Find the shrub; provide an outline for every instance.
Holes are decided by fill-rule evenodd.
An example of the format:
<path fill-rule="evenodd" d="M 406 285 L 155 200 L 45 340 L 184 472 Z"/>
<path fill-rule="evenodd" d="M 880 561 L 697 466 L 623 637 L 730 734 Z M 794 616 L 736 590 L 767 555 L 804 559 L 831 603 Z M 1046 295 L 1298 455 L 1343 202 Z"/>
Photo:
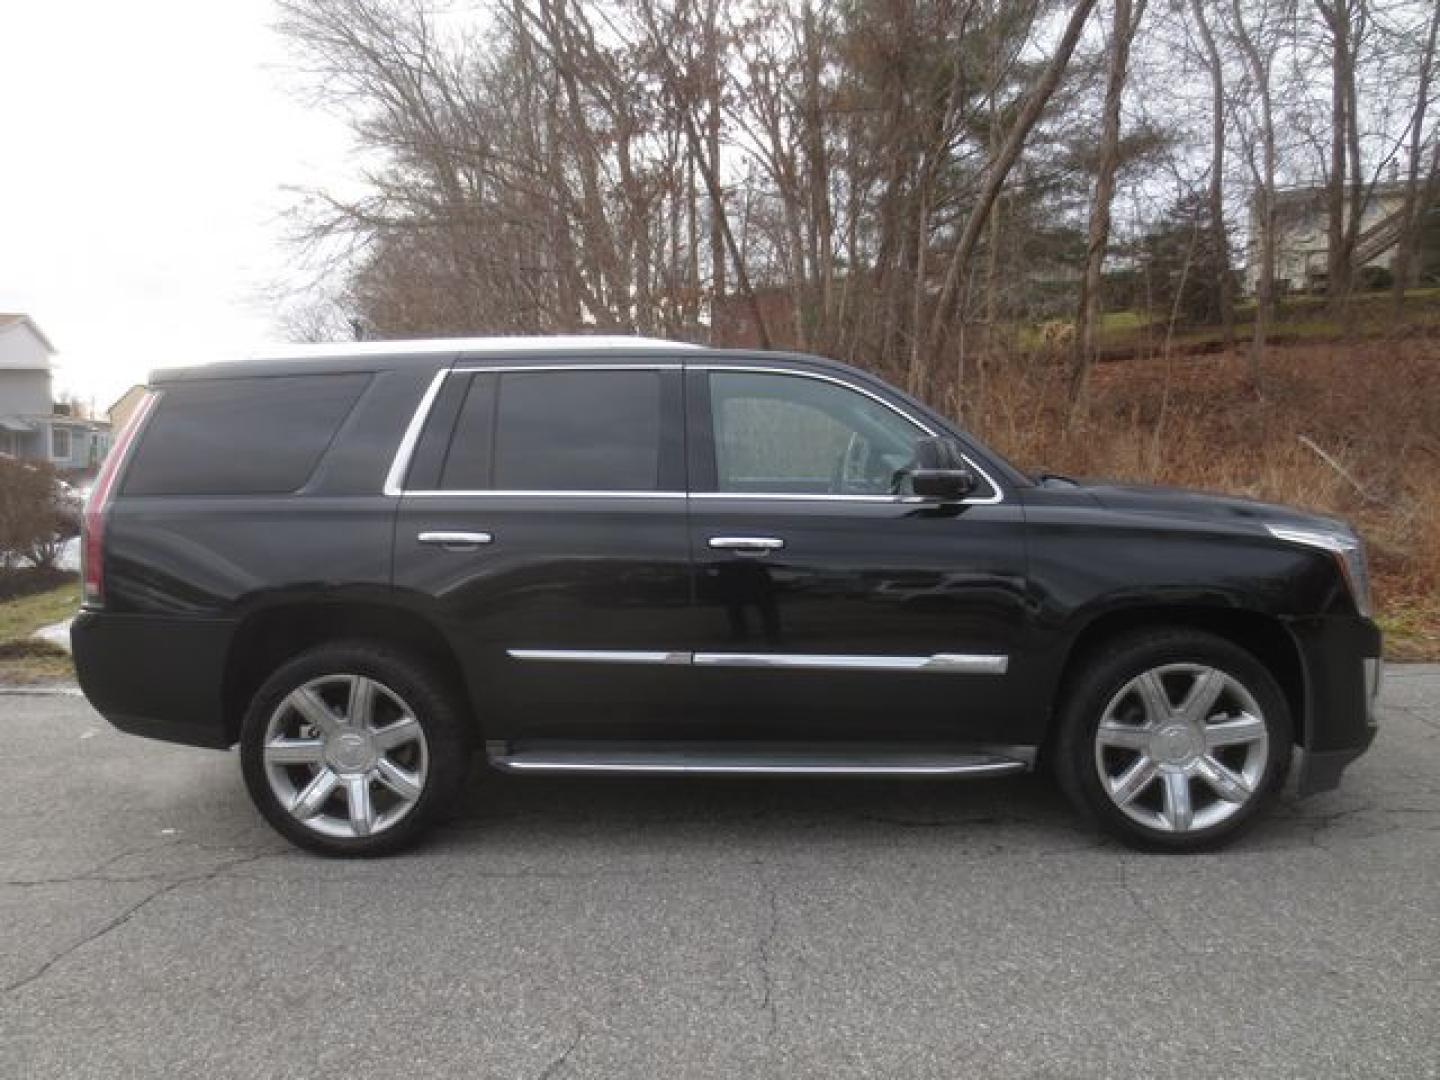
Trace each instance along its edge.
<path fill-rule="evenodd" d="M 53 568 L 25 567 L 0 570 L 0 604 L 49 591 L 65 584 L 77 581 L 79 577 L 75 572 Z"/>
<path fill-rule="evenodd" d="M 47 463 L 27 462 L 8 457 L 0 457 L 0 566 L 10 568 L 19 558 L 26 558 L 42 569 L 53 567 L 60 550 L 67 517 L 72 516 L 64 504 L 55 471 Z"/>

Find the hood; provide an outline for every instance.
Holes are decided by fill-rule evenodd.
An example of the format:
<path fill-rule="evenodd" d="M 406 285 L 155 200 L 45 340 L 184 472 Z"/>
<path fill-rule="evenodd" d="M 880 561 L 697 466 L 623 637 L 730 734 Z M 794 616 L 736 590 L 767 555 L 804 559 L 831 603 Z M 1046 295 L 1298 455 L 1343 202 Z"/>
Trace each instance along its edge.
<path fill-rule="evenodd" d="M 1349 525 L 1342 520 L 1277 504 L 1177 488 L 1146 485 L 1125 485 L 1096 482 L 1078 481 L 1072 489 L 1077 496 L 1087 498 L 1106 508 L 1129 513 L 1152 514 L 1243 526 L 1249 524 L 1262 528 L 1267 524 L 1287 525 L 1329 531 L 1352 531 Z"/>

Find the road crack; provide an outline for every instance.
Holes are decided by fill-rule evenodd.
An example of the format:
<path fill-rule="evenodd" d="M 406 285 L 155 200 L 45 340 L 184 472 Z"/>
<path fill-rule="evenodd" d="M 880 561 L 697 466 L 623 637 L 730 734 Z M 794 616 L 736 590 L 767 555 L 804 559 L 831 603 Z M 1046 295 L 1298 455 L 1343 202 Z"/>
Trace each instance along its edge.
<path fill-rule="evenodd" d="M 261 852 L 240 857 L 203 872 L 186 875 L 166 883 L 152 890 L 94 931 L 68 946 L 46 960 L 32 972 L 0 989 L 0 995 L 8 996 L 21 990 L 39 980 L 58 964 L 75 953 L 126 925 L 151 903 L 186 885 L 213 881 L 232 868 L 254 862 L 271 856 L 273 852 Z"/>
<path fill-rule="evenodd" d="M 1149 904 L 1129 880 L 1127 860 L 1122 857 L 1118 863 L 1118 874 L 1120 887 L 1145 919 L 1183 955 L 1193 958 L 1196 954 L 1152 909 Z"/>
<path fill-rule="evenodd" d="M 765 908 L 766 920 L 756 947 L 757 965 L 762 979 L 762 996 L 759 1008 L 766 1018 L 766 1043 L 773 1039 L 778 1027 L 778 1016 L 774 999 L 774 981 L 771 951 L 778 933 L 779 917 L 777 888 L 772 884 L 767 887 Z"/>
<path fill-rule="evenodd" d="M 560 1055 L 548 1063 L 539 1076 L 539 1080 L 550 1080 L 557 1075 L 567 1062 L 582 1040 L 584 1032 L 582 1026 L 577 1026 L 574 1036 Z"/>

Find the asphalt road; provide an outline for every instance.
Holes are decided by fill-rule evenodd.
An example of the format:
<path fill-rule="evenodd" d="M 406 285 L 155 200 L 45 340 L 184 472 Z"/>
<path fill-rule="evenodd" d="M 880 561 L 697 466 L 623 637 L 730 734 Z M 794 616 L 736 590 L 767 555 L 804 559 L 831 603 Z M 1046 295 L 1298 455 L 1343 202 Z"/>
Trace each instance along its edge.
<path fill-rule="evenodd" d="M 150 743 L 113 733 L 79 698 L 0 698 L 0 1075 L 19 1077 L 231 1076 L 706 1077 L 1415 1077 L 1440 1075 L 1440 666 L 1390 669 L 1382 736 L 1337 793 L 1284 804 L 1236 848 L 1200 857 L 1140 856 L 1085 832 L 1040 778 L 970 782 L 558 780 L 480 775 L 466 812 L 420 852 L 384 862 L 335 862 L 295 853 L 270 834 L 246 801 L 235 756 Z"/>

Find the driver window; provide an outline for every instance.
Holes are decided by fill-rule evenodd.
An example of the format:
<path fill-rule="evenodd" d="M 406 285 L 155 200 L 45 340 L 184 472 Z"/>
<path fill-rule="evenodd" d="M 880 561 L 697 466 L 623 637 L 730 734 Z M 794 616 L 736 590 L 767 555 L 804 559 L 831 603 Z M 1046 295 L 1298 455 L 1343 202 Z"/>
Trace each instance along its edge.
<path fill-rule="evenodd" d="M 844 386 L 796 375 L 742 372 L 711 372 L 709 379 L 719 492 L 854 495 L 891 495 L 896 472 L 910 462 L 914 441 L 926 433 L 883 404 Z"/>

